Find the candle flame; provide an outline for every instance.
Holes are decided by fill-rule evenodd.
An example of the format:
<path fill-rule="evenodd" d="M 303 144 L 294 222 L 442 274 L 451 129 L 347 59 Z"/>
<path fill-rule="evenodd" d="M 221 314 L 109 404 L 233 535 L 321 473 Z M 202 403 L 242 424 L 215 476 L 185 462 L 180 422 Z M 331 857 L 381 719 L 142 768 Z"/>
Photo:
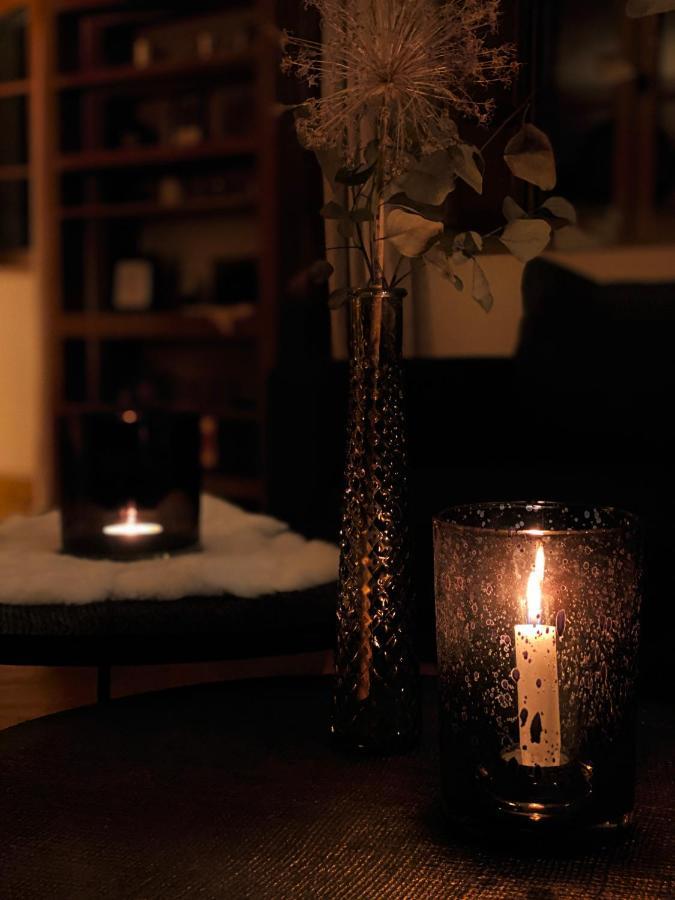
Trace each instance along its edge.
<path fill-rule="evenodd" d="M 152 522 L 145 522 L 139 521 L 138 509 L 134 502 L 130 502 L 125 508 L 120 511 L 120 521 L 114 524 L 106 525 L 103 529 L 104 534 L 131 539 L 141 536 L 157 535 L 163 532 L 163 526 L 158 523 Z"/>
<path fill-rule="evenodd" d="M 527 618 L 529 623 L 533 624 L 541 620 L 542 609 L 541 598 L 542 592 L 541 587 L 544 578 L 545 562 L 545 556 L 543 547 L 540 543 L 536 552 L 534 569 L 530 574 L 528 579 L 526 595 L 527 607 Z"/>

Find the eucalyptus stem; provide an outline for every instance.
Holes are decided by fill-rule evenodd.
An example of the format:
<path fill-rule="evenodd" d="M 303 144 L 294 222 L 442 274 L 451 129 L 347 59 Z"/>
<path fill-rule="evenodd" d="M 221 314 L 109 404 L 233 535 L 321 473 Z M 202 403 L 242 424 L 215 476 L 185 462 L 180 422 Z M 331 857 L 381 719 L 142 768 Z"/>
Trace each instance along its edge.
<path fill-rule="evenodd" d="M 399 254 L 397 262 L 393 272 L 392 277 L 390 284 L 391 290 L 398 284 L 397 278 L 398 272 L 403 259 L 403 257 Z"/>
<path fill-rule="evenodd" d="M 505 119 L 491 134 L 480 149 L 481 155 L 486 149 L 510 123 L 522 113 L 525 116 L 532 101 L 534 96 L 534 91 Z"/>
<path fill-rule="evenodd" d="M 412 275 L 412 269 L 411 267 L 408 271 L 394 282 L 391 287 L 393 288 L 399 285 L 407 278 Z"/>

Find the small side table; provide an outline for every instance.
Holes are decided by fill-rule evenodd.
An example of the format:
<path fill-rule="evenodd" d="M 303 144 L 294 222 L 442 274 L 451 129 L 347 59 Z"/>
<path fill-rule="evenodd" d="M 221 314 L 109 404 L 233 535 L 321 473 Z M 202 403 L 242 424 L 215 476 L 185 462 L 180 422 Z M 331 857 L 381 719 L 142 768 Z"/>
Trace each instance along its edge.
<path fill-rule="evenodd" d="M 115 665 L 169 664 L 284 655 L 330 649 L 334 646 L 336 585 L 332 583 L 307 590 L 248 598 L 225 595 L 214 597 L 188 597 L 175 601 L 118 600 L 80 605 L 53 604 L 36 606 L 0 604 L 0 664 L 47 666 L 84 666 L 97 668 L 97 696 L 100 703 L 110 700 L 110 668 Z"/>

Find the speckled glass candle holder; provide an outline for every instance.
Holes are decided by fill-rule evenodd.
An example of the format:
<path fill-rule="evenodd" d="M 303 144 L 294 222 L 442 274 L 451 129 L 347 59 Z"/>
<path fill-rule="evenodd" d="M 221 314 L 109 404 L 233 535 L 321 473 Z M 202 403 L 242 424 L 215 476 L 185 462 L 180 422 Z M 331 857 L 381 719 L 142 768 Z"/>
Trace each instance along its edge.
<path fill-rule="evenodd" d="M 617 510 L 541 502 L 495 503 L 457 506 L 436 517 L 434 524 L 437 637 L 440 678 L 441 754 L 444 804 L 449 817 L 464 826 L 517 828 L 537 832 L 617 830 L 630 824 L 634 791 L 635 683 L 639 629 L 640 571 L 638 526 L 633 516 Z"/>

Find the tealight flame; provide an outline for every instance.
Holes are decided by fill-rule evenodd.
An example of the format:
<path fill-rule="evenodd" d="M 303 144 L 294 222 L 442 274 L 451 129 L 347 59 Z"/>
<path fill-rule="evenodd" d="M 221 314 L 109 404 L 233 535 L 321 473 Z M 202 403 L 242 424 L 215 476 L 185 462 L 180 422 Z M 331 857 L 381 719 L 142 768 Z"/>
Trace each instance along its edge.
<path fill-rule="evenodd" d="M 539 544 L 536 552 L 534 569 L 530 574 L 528 579 L 526 595 L 527 609 L 527 619 L 530 624 L 535 624 L 541 620 L 542 608 L 541 598 L 542 594 L 541 587 L 544 579 L 545 561 L 545 556 L 543 546 Z"/>
<path fill-rule="evenodd" d="M 122 516 L 123 520 L 114 524 L 105 526 L 102 531 L 108 535 L 129 538 L 159 534 L 163 532 L 163 528 L 160 524 L 152 522 L 138 522 L 138 511 L 135 503 L 129 503 L 127 507 L 122 511 Z"/>

